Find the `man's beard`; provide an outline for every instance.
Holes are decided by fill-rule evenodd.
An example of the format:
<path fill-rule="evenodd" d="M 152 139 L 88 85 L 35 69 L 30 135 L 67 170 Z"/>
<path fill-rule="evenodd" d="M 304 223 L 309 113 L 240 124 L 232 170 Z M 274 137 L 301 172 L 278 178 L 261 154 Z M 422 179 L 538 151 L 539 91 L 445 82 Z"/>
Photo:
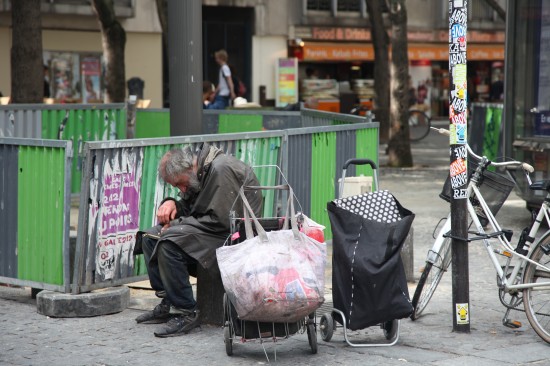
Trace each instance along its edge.
<path fill-rule="evenodd" d="M 200 190 L 200 183 L 197 176 L 195 172 L 190 172 L 188 176 L 189 176 L 188 185 L 185 193 L 180 191 L 179 196 L 184 199 L 187 200 L 196 195 Z"/>
<path fill-rule="evenodd" d="M 187 188 L 187 191 L 192 195 L 196 194 L 197 193 L 200 191 L 200 183 L 198 179 L 197 174 L 193 172 L 192 171 L 189 175 L 189 184 Z"/>

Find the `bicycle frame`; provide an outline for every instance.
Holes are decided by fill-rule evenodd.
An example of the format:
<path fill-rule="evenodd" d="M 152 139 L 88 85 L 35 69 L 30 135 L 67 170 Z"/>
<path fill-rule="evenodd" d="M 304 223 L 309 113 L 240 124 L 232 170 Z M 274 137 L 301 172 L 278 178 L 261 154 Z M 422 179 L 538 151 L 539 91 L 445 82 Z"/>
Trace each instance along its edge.
<path fill-rule="evenodd" d="M 492 242 L 488 237 L 482 239 L 488 254 L 500 280 L 501 285 L 505 291 L 518 290 L 522 290 L 526 288 L 533 288 L 550 286 L 550 282 L 536 283 L 517 283 L 522 281 L 523 271 L 528 262 L 534 264 L 538 267 L 550 272 L 550 268 L 542 265 L 530 259 L 531 252 L 535 245 L 531 245 L 527 254 L 523 255 L 516 252 L 504 234 L 496 236 L 501 246 L 504 247 L 505 253 L 503 255 L 507 257 L 506 266 L 502 268 L 496 253 L 503 253 L 493 247 Z M 497 232 L 502 231 L 501 227 L 489 208 L 473 178 L 468 185 L 468 197 L 474 196 L 479 202 L 493 232 Z M 529 236 L 534 237 L 538 231 L 543 218 L 545 218 L 550 225 L 550 220 L 548 214 L 549 203 L 545 201 L 539 211 L 536 219 L 531 226 Z M 467 205 L 469 215 L 478 231 L 478 235 L 482 237 L 487 234 L 472 204 L 469 199 Z M 512 263 L 517 264 L 513 266 L 509 279 L 507 277 L 508 269 Z M 546 235 L 550 235 L 549 231 Z"/>

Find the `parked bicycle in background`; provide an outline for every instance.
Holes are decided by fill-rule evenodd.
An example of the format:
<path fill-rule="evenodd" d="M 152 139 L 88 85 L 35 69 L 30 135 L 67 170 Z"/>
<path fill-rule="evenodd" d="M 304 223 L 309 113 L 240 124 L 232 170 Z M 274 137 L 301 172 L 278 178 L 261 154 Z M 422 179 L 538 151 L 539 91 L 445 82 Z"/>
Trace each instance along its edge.
<path fill-rule="evenodd" d="M 430 132 L 431 122 L 431 118 L 424 111 L 415 109 L 408 110 L 409 135 L 410 141 L 415 142 L 419 141 L 425 138 Z M 353 108 L 350 112 L 350 114 L 357 115 L 364 115 L 372 109 L 362 105 L 358 105 Z"/>
<path fill-rule="evenodd" d="M 491 162 L 484 156 L 478 156 L 466 145 L 469 154 L 468 165 L 469 181 L 467 206 L 472 228 L 467 239 L 468 242 L 482 241 L 497 274 L 497 285 L 500 301 L 507 309 L 503 318 L 503 324 L 508 327 L 517 328 L 521 326 L 521 322 L 507 318 L 511 310 L 525 311 L 529 322 L 537 334 L 546 342 L 550 343 L 550 229 L 540 236 L 539 230 L 544 219 L 550 227 L 549 209 L 550 205 L 550 180 L 532 183 L 529 176 L 534 170 L 529 164 L 517 161 Z M 495 216 L 513 189 L 515 184 L 507 172 L 503 174 L 491 171 L 489 167 L 512 169 L 522 169 L 532 190 L 546 191 L 546 199 L 531 225 L 523 230 L 516 246 L 511 245 L 512 231 L 501 227 Z M 451 263 L 451 255 L 450 214 L 443 226 L 439 231 L 435 241 L 428 253 L 425 265 L 412 300 L 414 309 L 410 319 L 416 320 L 427 306 L 443 275 L 448 269 Z M 449 199 L 451 189 L 448 177 L 440 197 Z M 448 135 L 448 130 L 438 129 L 440 133 Z"/>

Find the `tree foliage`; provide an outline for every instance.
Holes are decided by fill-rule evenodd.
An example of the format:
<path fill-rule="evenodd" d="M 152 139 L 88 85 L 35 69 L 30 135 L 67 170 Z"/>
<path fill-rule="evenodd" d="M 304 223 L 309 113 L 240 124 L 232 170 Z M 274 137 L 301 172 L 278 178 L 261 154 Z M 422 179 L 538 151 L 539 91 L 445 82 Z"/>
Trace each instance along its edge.
<path fill-rule="evenodd" d="M 104 103 L 111 103 L 124 102 L 126 93 L 125 80 L 125 53 L 126 35 L 124 30 L 120 23 L 115 16 L 113 0 L 92 0 L 92 7 L 97 16 L 101 31 L 102 37 L 103 54 L 105 62 L 105 81 L 106 95 L 104 99 Z"/>

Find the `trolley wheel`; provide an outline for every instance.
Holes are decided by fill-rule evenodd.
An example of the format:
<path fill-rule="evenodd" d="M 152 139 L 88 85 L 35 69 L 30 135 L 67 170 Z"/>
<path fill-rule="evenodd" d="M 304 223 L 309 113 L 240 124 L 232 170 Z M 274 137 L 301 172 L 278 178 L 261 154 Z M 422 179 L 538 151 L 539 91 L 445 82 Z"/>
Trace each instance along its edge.
<path fill-rule="evenodd" d="M 224 293 L 223 298 L 224 333 L 224 341 L 226 349 L 227 356 L 232 356 L 233 354 L 232 344 L 234 333 L 232 326 L 230 314 L 230 307 L 229 300 L 226 293 Z"/>
<path fill-rule="evenodd" d="M 384 335 L 387 340 L 391 340 L 394 339 L 397 333 L 398 328 L 399 324 L 399 320 L 395 319 L 383 323 L 383 327 Z"/>
<path fill-rule="evenodd" d="M 312 354 L 316 354 L 318 350 L 317 337 L 315 326 L 315 324 L 313 321 L 309 320 L 307 324 L 307 332 L 309 344 L 310 345 Z"/>
<path fill-rule="evenodd" d="M 224 327 L 224 341 L 226 350 L 226 354 L 229 356 L 233 356 L 232 342 L 231 331 L 229 322 L 226 322 L 225 326 Z"/>
<path fill-rule="evenodd" d="M 320 325 L 321 337 L 325 342 L 329 342 L 331 339 L 333 335 L 335 325 L 334 324 L 334 320 L 331 314 L 327 313 L 322 315 L 320 319 Z"/>

